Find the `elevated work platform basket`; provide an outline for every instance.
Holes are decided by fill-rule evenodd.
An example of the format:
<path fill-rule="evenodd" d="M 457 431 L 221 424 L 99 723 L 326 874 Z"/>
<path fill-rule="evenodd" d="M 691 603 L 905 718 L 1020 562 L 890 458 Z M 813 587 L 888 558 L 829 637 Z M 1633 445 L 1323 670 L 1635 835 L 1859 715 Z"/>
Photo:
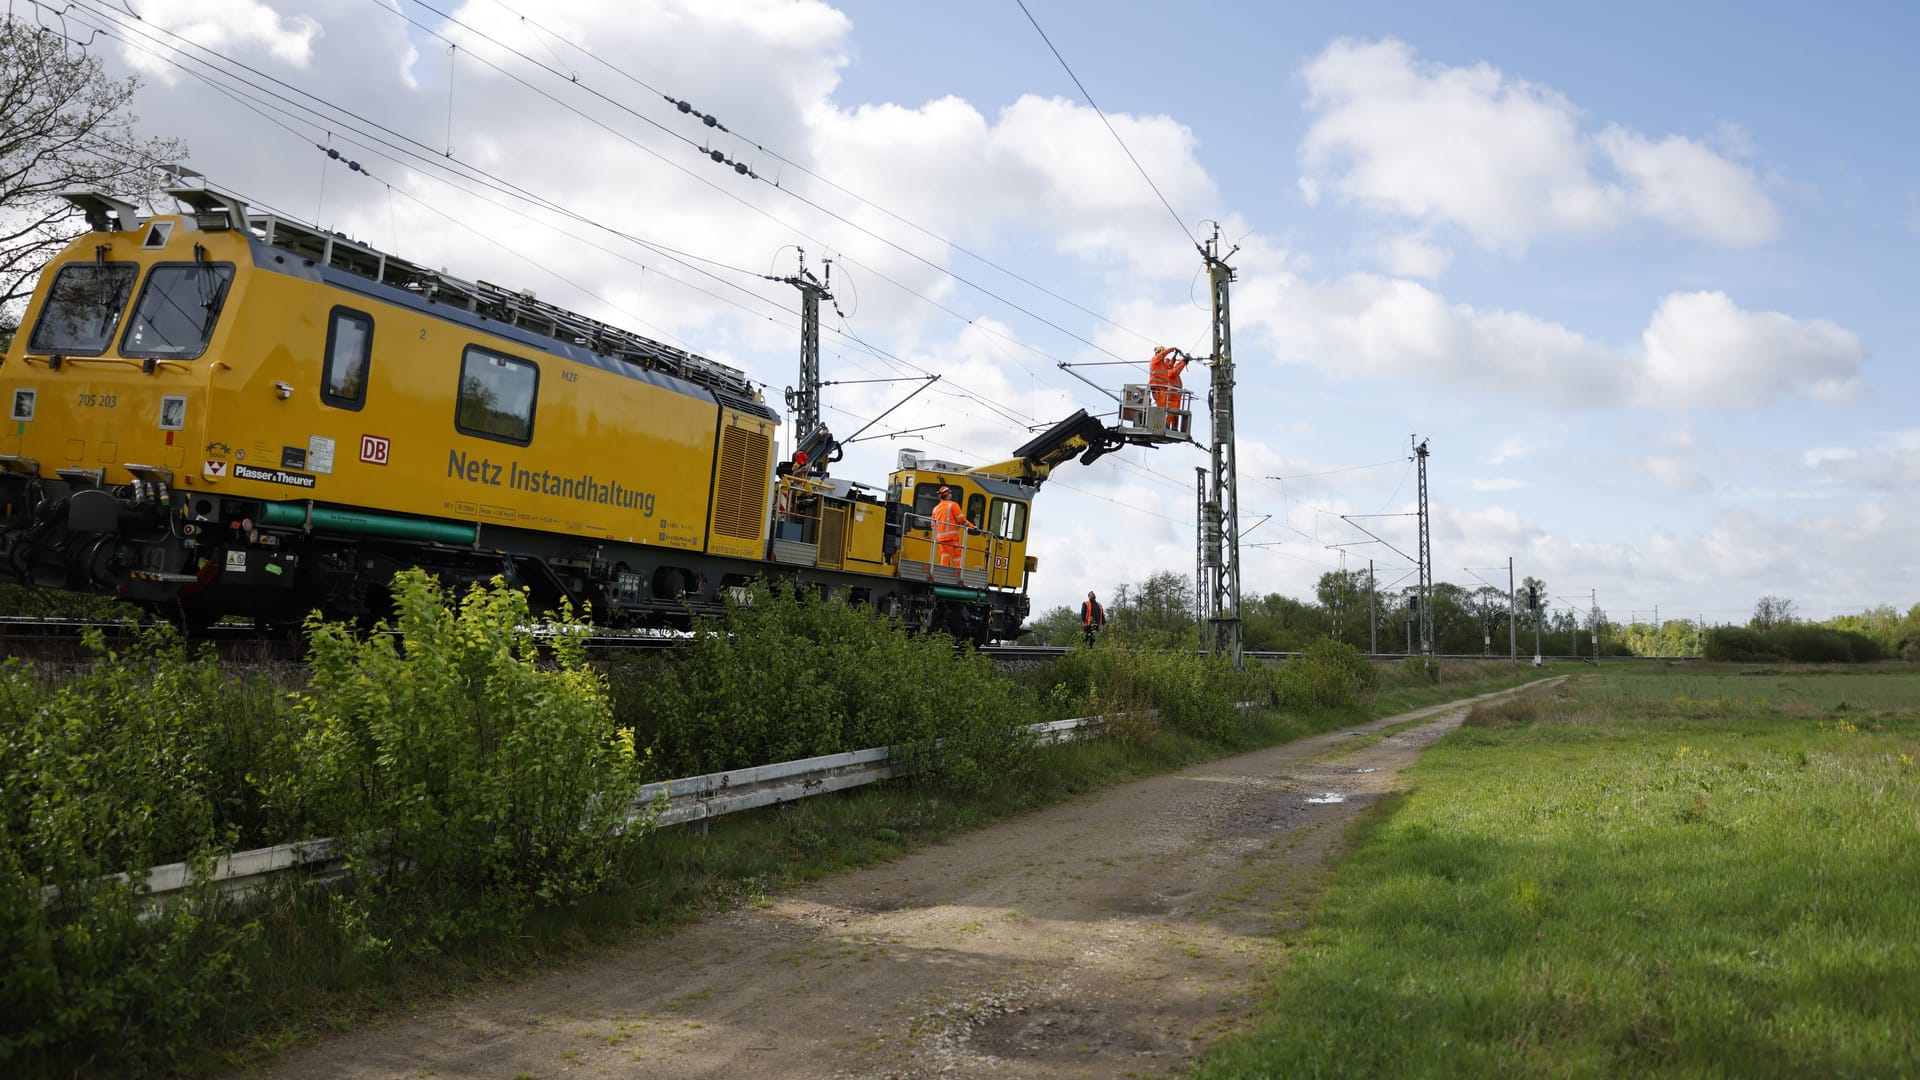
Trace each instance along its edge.
<path fill-rule="evenodd" d="M 1154 387 L 1147 384 L 1126 384 L 1123 388 L 1119 417 L 1119 429 L 1130 443 L 1171 443 L 1192 442 L 1191 392 L 1182 388 Z"/>

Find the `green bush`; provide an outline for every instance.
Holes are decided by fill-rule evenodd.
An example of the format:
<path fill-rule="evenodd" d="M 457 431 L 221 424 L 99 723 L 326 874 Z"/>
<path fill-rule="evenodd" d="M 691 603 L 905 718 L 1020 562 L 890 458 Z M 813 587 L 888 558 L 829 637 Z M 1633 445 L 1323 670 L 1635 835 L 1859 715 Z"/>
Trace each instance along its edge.
<path fill-rule="evenodd" d="M 107 596 L 57 589 L 8 584 L 0 584 L 0 616 L 103 621 L 116 621 L 138 612 L 129 605 Z"/>
<path fill-rule="evenodd" d="M 1872 662 L 1883 658 L 1884 652 L 1877 642 L 1861 633 L 1805 624 L 1789 624 L 1762 631 L 1744 627 L 1717 627 L 1707 631 L 1703 652 L 1704 658 L 1711 661 L 1746 663 L 1789 662 L 1818 663 Z"/>
<path fill-rule="evenodd" d="M 280 727 L 274 696 L 256 680 L 234 680 L 209 656 L 189 660 L 178 637 L 158 629 L 124 652 L 109 652 L 97 632 L 86 640 L 98 659 L 89 669 L 51 686 L 15 660 L 0 666 L 0 971 L 0 1063 L 17 1072 L 74 1071 L 95 1058 L 117 1062 L 163 1061 L 189 1037 L 197 1022 L 243 991 L 235 955 L 258 931 L 250 923 L 222 918 L 210 888 L 202 886 L 180 902 L 146 911 L 147 868 L 186 860 L 203 867 L 238 840 L 276 827 L 249 773 L 271 757 Z"/>
<path fill-rule="evenodd" d="M 453 609 L 440 586 L 423 572 L 407 571 L 394 580 L 397 637 L 383 632 L 359 639 L 346 628 L 311 618 L 307 624 L 311 679 L 295 704 L 304 769 L 281 789 L 284 797 L 305 807 L 314 830 L 343 841 L 359 888 L 348 917 L 370 916 L 376 926 L 403 936 L 408 948 L 430 950 L 442 942 L 516 927 L 533 904 L 565 901 L 598 888 L 630 833 L 621 832 L 641 770 L 631 730 L 614 725 L 603 679 L 586 665 L 582 652 L 587 629 L 564 612 L 545 642 L 551 659 L 541 657 L 524 592 L 501 583 L 471 588 Z"/>
<path fill-rule="evenodd" d="M 1786 657 L 1759 631 L 1743 627 L 1725 626 L 1708 629 L 1703 645 L 1703 658 L 1709 661 L 1744 663 L 1781 661 Z"/>
<path fill-rule="evenodd" d="M 726 615 L 697 621 L 693 638 L 665 661 L 641 666 L 648 681 L 642 693 L 633 674 L 615 677 L 624 688 L 619 713 L 653 754 L 657 774 L 688 776 L 883 746 L 909 750 L 917 765 L 963 785 L 980 782 L 1018 762 L 1027 742 L 1021 731 L 1034 707 L 1016 685 L 998 675 L 991 662 L 940 634 L 912 635 L 861 606 L 783 587 L 754 586 L 746 603 L 730 603 Z"/>
<path fill-rule="evenodd" d="M 1275 706 L 1287 711 L 1302 712 L 1317 708 L 1345 708 L 1360 704 L 1365 693 L 1373 689 L 1376 681 L 1376 672 L 1369 658 L 1357 648 L 1322 636 L 1310 642 L 1299 657 L 1283 662 L 1270 670 L 1268 689 Z M 1416 657 L 1409 661 L 1421 661 L 1420 672 L 1425 674 L 1424 657 Z"/>
<path fill-rule="evenodd" d="M 1237 704 L 1253 695 L 1254 681 L 1247 671 L 1235 670 L 1224 658 L 1196 652 L 1188 648 L 1168 648 L 1163 637 L 1118 629 L 1092 648 L 1075 648 L 1043 674 L 1052 685 L 1050 713 L 1106 716 L 1116 734 L 1146 738 L 1159 726 L 1201 738 L 1220 738 L 1233 732 L 1243 720 Z M 1159 710 L 1158 720 L 1150 723 L 1137 715 L 1149 709 Z"/>

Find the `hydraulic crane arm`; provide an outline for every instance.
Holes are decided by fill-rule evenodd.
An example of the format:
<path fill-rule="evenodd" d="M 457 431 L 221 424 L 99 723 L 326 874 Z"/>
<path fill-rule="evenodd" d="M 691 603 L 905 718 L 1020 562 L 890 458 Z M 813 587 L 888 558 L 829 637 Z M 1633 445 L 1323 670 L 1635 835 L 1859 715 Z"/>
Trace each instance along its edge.
<path fill-rule="evenodd" d="M 1084 410 L 1079 410 L 1017 449 L 1014 459 L 972 470 L 977 473 L 996 476 L 1037 487 L 1047 478 L 1055 467 L 1077 456 L 1082 464 L 1090 464 L 1102 456 L 1134 441 L 1124 429 L 1107 427 Z"/>

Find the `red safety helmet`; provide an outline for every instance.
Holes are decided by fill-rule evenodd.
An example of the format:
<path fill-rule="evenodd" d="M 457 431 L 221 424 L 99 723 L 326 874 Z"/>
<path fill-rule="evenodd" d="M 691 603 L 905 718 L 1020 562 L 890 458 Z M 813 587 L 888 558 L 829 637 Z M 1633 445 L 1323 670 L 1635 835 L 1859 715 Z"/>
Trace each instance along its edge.
<path fill-rule="evenodd" d="M 951 494 L 950 487 L 943 485 L 937 489 L 937 495 L 943 496 L 947 496 Z"/>

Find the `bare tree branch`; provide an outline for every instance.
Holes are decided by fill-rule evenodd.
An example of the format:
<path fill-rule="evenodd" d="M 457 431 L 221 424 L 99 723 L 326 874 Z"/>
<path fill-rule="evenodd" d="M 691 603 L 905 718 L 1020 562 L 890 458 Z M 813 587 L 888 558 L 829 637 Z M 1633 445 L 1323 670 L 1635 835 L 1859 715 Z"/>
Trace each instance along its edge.
<path fill-rule="evenodd" d="M 185 151 L 176 140 L 145 138 L 137 133 L 137 119 L 127 108 L 138 82 L 109 78 L 100 59 L 85 52 L 70 53 L 62 36 L 11 14 L 0 14 L 0 330 L 17 323 L 19 302 L 31 294 L 34 279 L 47 261 L 84 228 L 77 213 L 58 196 L 68 190 L 96 190 L 136 200 L 156 196 L 160 185 L 154 163 L 182 159 Z"/>

